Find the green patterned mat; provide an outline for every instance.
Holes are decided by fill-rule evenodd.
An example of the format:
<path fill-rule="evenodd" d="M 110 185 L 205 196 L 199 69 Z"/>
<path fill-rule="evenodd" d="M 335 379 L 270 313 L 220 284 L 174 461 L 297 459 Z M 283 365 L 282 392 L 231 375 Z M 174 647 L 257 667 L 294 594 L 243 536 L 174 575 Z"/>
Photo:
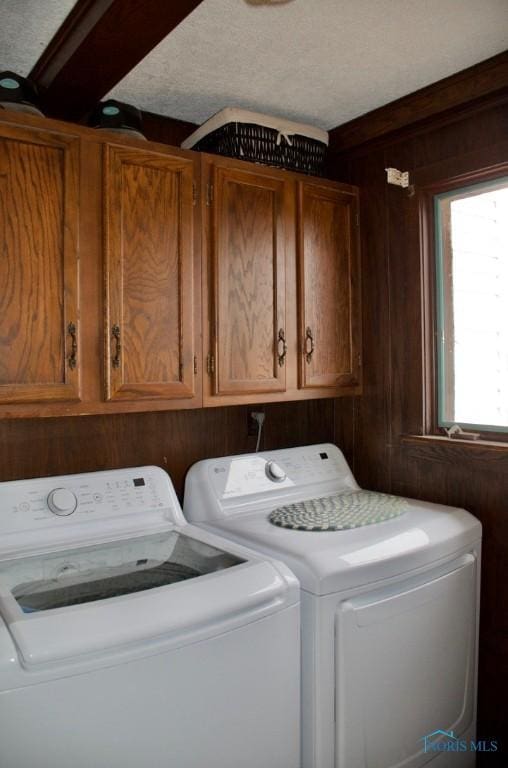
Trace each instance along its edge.
<path fill-rule="evenodd" d="M 345 492 L 331 496 L 313 499 L 282 506 L 272 511 L 269 516 L 270 522 L 280 527 L 288 528 L 305 531 L 331 531 L 346 530 L 378 523 L 398 517 L 408 510 L 408 503 L 404 498 L 376 492 L 359 490 Z"/>

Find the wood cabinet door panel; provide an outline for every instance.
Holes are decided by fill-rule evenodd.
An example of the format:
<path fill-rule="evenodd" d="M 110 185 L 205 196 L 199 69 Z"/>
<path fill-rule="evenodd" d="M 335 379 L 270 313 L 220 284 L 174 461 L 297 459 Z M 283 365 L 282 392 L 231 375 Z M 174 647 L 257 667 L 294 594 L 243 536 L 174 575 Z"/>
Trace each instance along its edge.
<path fill-rule="evenodd" d="M 314 182 L 298 182 L 298 241 L 299 321 L 300 387 L 348 387 L 359 382 L 359 314 L 360 310 L 357 232 L 357 195 Z"/>
<path fill-rule="evenodd" d="M 78 217 L 79 139 L 39 130 L 0 125 L 0 403 L 78 400 L 80 395 L 79 319 L 78 310 Z"/>
<path fill-rule="evenodd" d="M 284 391 L 286 386 L 285 358 L 278 359 L 283 351 L 283 342 L 278 340 L 286 331 L 285 288 L 285 210 L 287 190 L 285 180 L 269 173 L 238 170 L 216 165 L 213 176 L 213 199 L 212 270 L 214 287 L 213 294 L 212 343 L 216 361 L 214 381 L 216 394 L 227 395 Z"/>
<path fill-rule="evenodd" d="M 190 398 L 195 395 L 194 372 L 193 280 L 193 161 L 184 157 L 160 154 L 148 151 L 107 146 L 105 150 L 107 330 L 106 349 L 107 399 Z"/>

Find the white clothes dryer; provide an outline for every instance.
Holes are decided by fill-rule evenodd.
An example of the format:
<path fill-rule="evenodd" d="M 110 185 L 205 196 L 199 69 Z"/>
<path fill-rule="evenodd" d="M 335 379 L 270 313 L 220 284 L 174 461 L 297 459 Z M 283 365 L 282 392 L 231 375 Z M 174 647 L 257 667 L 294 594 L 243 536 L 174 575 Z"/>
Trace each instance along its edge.
<path fill-rule="evenodd" d="M 300 767 L 299 709 L 300 629 L 298 581 L 285 565 L 186 523 L 168 475 L 157 466 L 0 483 L 0 763 L 3 768 L 218 768 Z"/>
<path fill-rule="evenodd" d="M 187 473 L 183 514 L 193 523 L 286 563 L 300 580 L 302 593 L 302 732 L 303 768 L 415 768 L 426 765 L 461 768 L 475 764 L 470 742 L 475 736 L 481 523 L 464 510 L 360 490 L 339 448 L 325 444 L 201 461 Z M 440 751 L 449 734 L 467 744 L 467 750 L 451 755 Z"/>

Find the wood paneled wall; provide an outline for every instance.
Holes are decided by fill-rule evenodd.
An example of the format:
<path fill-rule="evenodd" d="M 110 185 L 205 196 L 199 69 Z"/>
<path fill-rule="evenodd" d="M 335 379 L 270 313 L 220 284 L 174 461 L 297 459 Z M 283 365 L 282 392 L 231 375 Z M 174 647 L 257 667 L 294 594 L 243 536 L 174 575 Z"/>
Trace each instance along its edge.
<path fill-rule="evenodd" d="M 260 449 L 266 450 L 335 440 L 334 399 L 279 404 L 151 413 L 16 420 L 0 420 L 0 481 L 150 464 L 161 466 L 168 471 L 181 498 L 186 472 L 193 463 L 204 458 L 248 452 L 255 449 L 256 438 L 247 435 L 248 411 L 264 409 L 266 416 Z"/>
<path fill-rule="evenodd" d="M 446 171 L 469 170 L 507 159 L 508 96 L 502 104 L 482 108 L 462 120 L 404 132 L 336 157 L 335 176 L 360 186 L 361 209 L 364 365 L 364 396 L 336 402 L 336 426 L 349 446 L 357 479 L 365 487 L 467 508 L 482 521 L 484 534 L 482 586 L 478 736 L 504 740 L 503 751 L 497 755 L 484 754 L 483 766 L 508 765 L 508 521 L 508 445 L 502 449 L 404 440 L 402 435 L 422 434 L 424 421 L 422 346 L 422 293 L 418 207 L 418 182 Z M 386 184 L 385 167 L 408 171 L 416 186 L 414 194 Z"/>
<path fill-rule="evenodd" d="M 177 147 L 196 130 L 198 126 L 192 123 L 170 118 L 145 111 L 142 111 L 142 131 L 148 140 L 163 143 Z"/>

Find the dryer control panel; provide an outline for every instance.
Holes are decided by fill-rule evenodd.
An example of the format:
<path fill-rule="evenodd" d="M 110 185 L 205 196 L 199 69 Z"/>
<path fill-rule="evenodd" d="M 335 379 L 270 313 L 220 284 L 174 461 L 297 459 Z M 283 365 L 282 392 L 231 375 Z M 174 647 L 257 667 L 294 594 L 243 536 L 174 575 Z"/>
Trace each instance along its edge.
<path fill-rule="evenodd" d="M 282 489 L 296 488 L 314 483 L 347 479 L 352 476 L 343 456 L 335 446 L 327 446 L 320 445 L 247 455 L 208 461 L 208 476 L 217 498 L 225 500 L 262 493 L 278 493 Z"/>
<path fill-rule="evenodd" d="M 354 491 L 358 486 L 343 454 L 337 446 L 328 443 L 205 460 L 194 465 L 187 475 L 185 489 L 185 517 L 191 522 L 211 521 L 271 508 L 280 503 L 286 504 L 310 498 L 325 496 L 349 489 Z"/>

